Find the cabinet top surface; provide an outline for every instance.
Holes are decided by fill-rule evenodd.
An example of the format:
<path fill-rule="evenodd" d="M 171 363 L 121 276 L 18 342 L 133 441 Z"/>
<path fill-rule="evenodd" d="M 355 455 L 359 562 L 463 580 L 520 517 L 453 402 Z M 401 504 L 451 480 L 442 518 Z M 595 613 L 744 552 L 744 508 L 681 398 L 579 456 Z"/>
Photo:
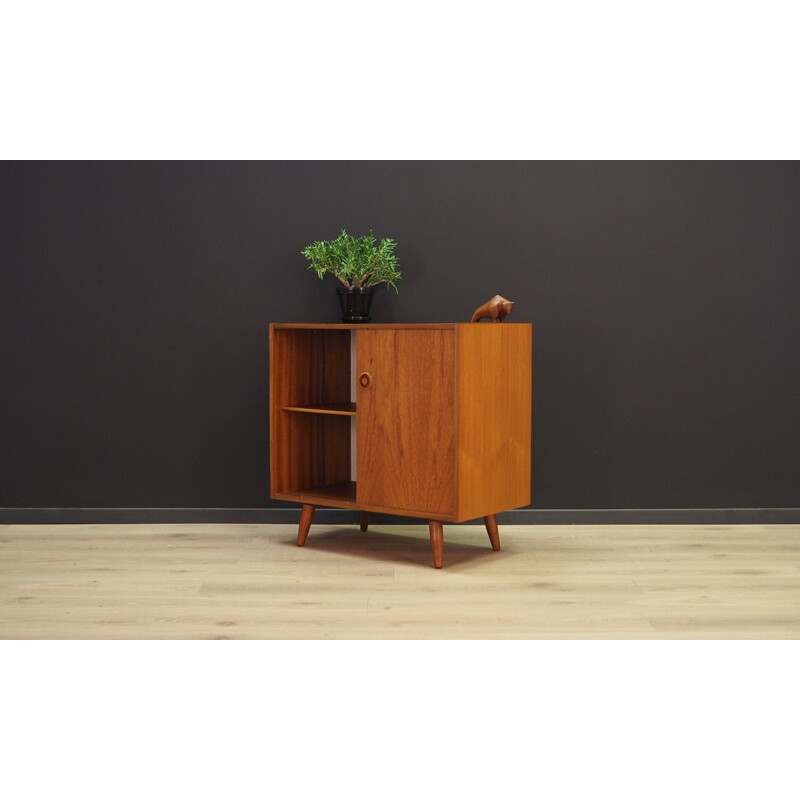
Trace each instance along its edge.
<path fill-rule="evenodd" d="M 339 329 L 343 330 L 386 329 L 454 329 L 460 326 L 467 326 L 474 327 L 481 324 L 489 325 L 494 323 L 452 322 L 454 323 L 393 323 L 381 324 L 307 323 L 270 323 L 270 328 L 283 329 Z M 502 322 L 502 326 L 515 325 L 531 325 L 531 323 L 516 323 Z"/>

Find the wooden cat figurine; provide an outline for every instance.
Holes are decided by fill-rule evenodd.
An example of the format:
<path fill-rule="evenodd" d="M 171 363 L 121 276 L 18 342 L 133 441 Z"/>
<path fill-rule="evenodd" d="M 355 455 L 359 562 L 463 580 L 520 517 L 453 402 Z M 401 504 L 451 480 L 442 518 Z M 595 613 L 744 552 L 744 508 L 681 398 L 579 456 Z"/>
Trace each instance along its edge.
<path fill-rule="evenodd" d="M 477 322 L 484 318 L 490 319 L 494 322 L 502 322 L 511 312 L 515 303 L 495 294 L 495 296 L 478 308 L 474 313 L 470 322 Z"/>

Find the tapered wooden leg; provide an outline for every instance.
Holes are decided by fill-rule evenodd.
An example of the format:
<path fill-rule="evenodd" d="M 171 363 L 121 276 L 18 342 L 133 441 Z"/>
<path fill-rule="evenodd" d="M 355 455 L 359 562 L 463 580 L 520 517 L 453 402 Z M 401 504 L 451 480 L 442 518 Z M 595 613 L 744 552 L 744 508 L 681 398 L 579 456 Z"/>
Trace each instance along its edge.
<path fill-rule="evenodd" d="M 497 551 L 500 550 L 500 543 L 498 527 L 495 515 L 490 515 L 483 518 L 490 539 L 493 550 Z"/>
<path fill-rule="evenodd" d="M 443 525 L 441 521 L 431 520 L 429 524 L 430 535 L 432 550 L 434 566 L 438 569 L 442 568 L 443 564 L 444 543 L 443 540 Z"/>
<path fill-rule="evenodd" d="M 369 520 L 369 512 L 365 511 L 360 511 L 360 528 L 361 532 L 365 532 L 368 530 Z"/>
<path fill-rule="evenodd" d="M 298 546 L 303 546 L 305 543 L 313 517 L 315 508 L 313 505 L 304 504 L 302 508 L 299 526 L 297 542 Z"/>

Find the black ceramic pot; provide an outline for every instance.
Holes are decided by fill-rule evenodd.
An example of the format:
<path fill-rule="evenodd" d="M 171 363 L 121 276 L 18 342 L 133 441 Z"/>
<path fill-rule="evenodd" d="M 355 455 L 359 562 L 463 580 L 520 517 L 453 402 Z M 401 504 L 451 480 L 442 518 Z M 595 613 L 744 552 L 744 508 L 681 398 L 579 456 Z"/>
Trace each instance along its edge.
<path fill-rule="evenodd" d="M 337 289 L 342 313 L 342 323 L 368 323 L 370 319 L 370 309 L 374 292 L 374 287 L 368 288 L 352 287 L 346 288 L 340 285 Z"/>

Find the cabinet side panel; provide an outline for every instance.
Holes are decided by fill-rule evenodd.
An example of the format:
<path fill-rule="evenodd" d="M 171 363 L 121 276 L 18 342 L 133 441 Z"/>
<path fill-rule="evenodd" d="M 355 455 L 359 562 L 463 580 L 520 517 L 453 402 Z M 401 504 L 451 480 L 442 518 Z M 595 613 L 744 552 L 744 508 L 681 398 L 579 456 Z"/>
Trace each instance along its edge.
<path fill-rule="evenodd" d="M 272 327 L 270 331 L 270 446 L 271 494 L 296 491 L 349 481 L 350 472 L 349 419 L 283 411 L 283 407 L 345 402 L 349 402 L 350 368 L 350 340 L 349 331 L 301 329 L 288 329 Z"/>
<path fill-rule="evenodd" d="M 452 329 L 392 329 L 357 331 L 357 357 L 359 374 L 367 373 L 366 386 L 359 382 L 357 390 L 357 499 L 359 503 L 422 516 L 434 514 L 451 518 L 455 511 L 455 425 L 454 402 L 455 382 L 454 333 Z"/>
<path fill-rule="evenodd" d="M 286 480 L 286 431 L 280 428 L 280 409 L 288 395 L 283 376 L 285 371 L 287 342 L 285 332 L 270 324 L 269 333 L 269 418 L 270 495 L 274 496 L 278 491 L 283 491 Z"/>
<path fill-rule="evenodd" d="M 531 462 L 531 383 L 532 325 L 521 323 L 475 323 L 457 326 L 458 378 L 458 500 L 457 519 L 461 521 L 489 515 L 530 504 Z"/>

